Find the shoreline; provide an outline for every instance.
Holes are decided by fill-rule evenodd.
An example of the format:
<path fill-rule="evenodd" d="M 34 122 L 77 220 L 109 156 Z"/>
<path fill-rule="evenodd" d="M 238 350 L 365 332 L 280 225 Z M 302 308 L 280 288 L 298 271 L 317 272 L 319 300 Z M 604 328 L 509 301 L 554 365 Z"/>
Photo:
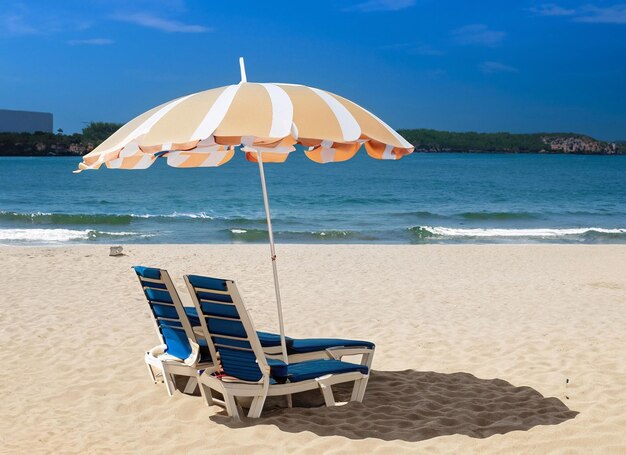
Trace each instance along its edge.
<path fill-rule="evenodd" d="M 508 243 L 418 243 L 411 244 L 403 243 L 283 243 L 275 242 L 276 247 L 333 248 L 351 247 L 379 248 L 385 248 L 389 247 L 402 248 L 424 247 L 429 248 L 453 248 L 492 247 L 496 248 L 519 247 L 535 247 L 540 248 L 563 247 L 571 248 L 582 247 L 591 248 L 595 247 L 604 248 L 626 248 L 626 243 L 526 243 L 522 242 Z M 245 243 L 241 242 L 223 243 L 128 243 L 114 242 L 112 243 L 74 243 L 30 245 L 26 244 L 0 244 L 0 249 L 39 248 L 96 248 L 100 247 L 107 248 L 114 246 L 122 246 L 126 248 L 156 248 L 163 247 L 202 248 L 247 247 L 256 248 L 265 246 L 269 248 L 269 242 Z"/>
<path fill-rule="evenodd" d="M 462 248 L 488 248 L 492 247 L 497 248 L 519 247 L 558 248 L 562 247 L 571 248 L 626 248 L 626 242 L 616 243 L 551 243 L 547 242 L 527 243 L 473 243 L 467 242 L 451 243 L 368 243 L 285 243 L 275 242 L 276 250 L 283 247 L 290 248 L 353 248 L 400 248 Z M 97 248 L 108 249 L 114 246 L 122 246 L 125 251 L 134 248 L 167 248 L 171 247 L 192 248 L 227 248 L 232 247 L 269 248 L 269 242 L 260 242 L 248 243 L 239 242 L 235 243 L 105 243 L 73 243 L 51 244 L 0 244 L 0 250 L 5 249 L 55 249 L 68 248 L 72 249 L 89 248 Z"/>

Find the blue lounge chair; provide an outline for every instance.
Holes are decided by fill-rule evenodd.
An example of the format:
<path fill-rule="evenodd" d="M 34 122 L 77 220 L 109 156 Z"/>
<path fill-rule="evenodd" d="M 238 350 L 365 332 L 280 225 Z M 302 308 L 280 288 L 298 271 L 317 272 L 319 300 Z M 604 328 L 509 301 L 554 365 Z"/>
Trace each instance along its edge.
<path fill-rule="evenodd" d="M 229 415 L 238 421 L 239 417 L 237 398 L 244 397 L 252 399 L 248 414 L 249 418 L 259 418 L 267 396 L 288 396 L 294 393 L 317 389 L 321 390 L 327 407 L 336 405 L 331 386 L 338 383 L 355 382 L 350 401 L 362 401 L 369 376 L 369 366 L 329 358 L 312 360 L 286 364 L 279 360 L 267 358 L 256 331 L 233 281 L 197 276 L 184 276 L 194 296 L 193 300 L 203 329 L 207 335 L 208 345 L 213 358 L 220 358 L 221 371 L 207 370 L 200 376 L 201 387 L 207 387 L 202 393 L 209 405 L 216 402 L 225 406 Z M 221 393 L 224 398 L 223 403 L 212 398 L 211 389 Z"/>
<path fill-rule="evenodd" d="M 375 347 L 374 343 L 368 341 L 330 338 L 295 339 L 286 336 L 286 344 L 289 364 L 308 360 L 321 359 L 333 359 L 340 360 L 345 356 L 361 355 L 361 364 L 371 368 Z M 221 294 L 215 294 L 211 289 L 216 279 L 195 275 L 188 275 L 184 277 L 195 307 L 193 315 L 195 321 L 191 323 L 200 325 L 205 338 L 209 338 L 207 326 L 203 321 L 208 317 L 208 312 L 212 307 L 213 303 L 232 303 L 232 296 Z M 267 357 L 275 359 L 282 359 L 282 355 L 279 334 L 257 331 L 257 335 L 261 345 Z M 237 291 L 235 283 L 231 281 L 231 290 Z"/>
<path fill-rule="evenodd" d="M 212 370 L 216 368 L 206 341 L 197 339 L 194 333 L 186 310 L 182 303 L 167 271 L 156 268 L 137 266 L 134 268 L 150 307 L 160 344 L 148 351 L 144 357 L 151 378 L 156 384 L 157 376 L 161 376 L 166 385 L 167 393 L 172 396 L 175 386 L 175 377 L 179 375 L 189 377 L 184 392 L 191 393 L 198 384 L 199 370 Z M 192 311 L 191 316 L 196 312 Z"/>

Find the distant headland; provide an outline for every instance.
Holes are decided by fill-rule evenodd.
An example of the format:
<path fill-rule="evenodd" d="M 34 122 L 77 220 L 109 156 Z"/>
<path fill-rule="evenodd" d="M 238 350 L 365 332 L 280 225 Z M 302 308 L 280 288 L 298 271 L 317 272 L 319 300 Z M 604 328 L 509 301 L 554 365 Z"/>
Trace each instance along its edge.
<path fill-rule="evenodd" d="M 56 134 L 50 132 L 16 133 L 4 132 L 0 133 L 0 156 L 26 156 L 30 157 L 47 156 L 82 156 L 92 150 L 122 126 L 121 124 L 104 122 L 92 122 L 82 129 L 82 133 L 76 133 L 69 135 L 64 134 L 60 128 Z"/>
<path fill-rule="evenodd" d="M 452 132 L 427 129 L 405 129 L 397 131 L 415 146 L 415 151 L 425 153 L 533 153 L 558 154 L 626 155 L 626 141 L 610 142 L 600 141 L 589 136 L 573 133 L 535 133 L 531 134 Z M 92 150 L 121 126 L 120 124 L 104 122 L 92 122 L 79 133 L 65 135 L 61 129 L 55 134 L 46 132 L 26 133 L 0 133 L 0 156 L 81 156 Z"/>
<path fill-rule="evenodd" d="M 439 131 L 428 129 L 406 129 L 397 131 L 406 139 L 415 146 L 415 152 L 434 153 L 452 152 L 471 153 L 536 153 L 559 154 L 588 154 L 601 155 L 626 154 L 626 145 L 625 141 L 611 142 L 606 142 L 595 139 L 589 136 L 573 133 L 547 133 L 515 134 L 503 132 L 495 133 L 458 132 Z"/>

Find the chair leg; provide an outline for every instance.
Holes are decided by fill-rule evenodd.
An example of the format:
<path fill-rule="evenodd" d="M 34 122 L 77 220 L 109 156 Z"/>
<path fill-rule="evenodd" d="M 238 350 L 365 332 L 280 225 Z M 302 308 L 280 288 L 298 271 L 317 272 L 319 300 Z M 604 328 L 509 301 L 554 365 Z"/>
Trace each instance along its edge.
<path fill-rule="evenodd" d="M 173 374 L 169 373 L 165 367 L 163 369 L 163 375 L 164 381 L 166 385 L 167 392 L 170 397 L 174 394 L 175 388 L 175 378 Z"/>
<path fill-rule="evenodd" d="M 149 372 L 150 377 L 154 384 L 156 384 L 157 383 L 155 374 L 152 367 L 149 363 L 146 363 L 147 368 Z"/>
<path fill-rule="evenodd" d="M 197 378 L 194 376 L 190 376 L 188 381 L 183 392 L 184 393 L 188 394 L 192 394 L 195 390 L 199 383 L 198 382 Z"/>
<path fill-rule="evenodd" d="M 336 405 L 333 394 L 332 389 L 330 385 L 327 385 L 321 382 L 318 382 L 320 388 L 324 398 L 326 406 L 331 407 Z"/>
<path fill-rule="evenodd" d="M 200 393 L 202 397 L 205 401 L 207 405 L 207 406 L 211 406 L 214 404 L 210 387 L 206 386 L 202 382 L 198 381 L 198 387 L 200 391 Z"/>
<path fill-rule="evenodd" d="M 248 418 L 259 418 L 262 412 L 263 407 L 266 399 L 266 395 L 261 395 L 255 397 L 252 402 L 248 414 Z"/>
<path fill-rule="evenodd" d="M 368 381 L 368 377 L 364 378 L 355 380 L 355 381 L 350 401 L 362 402 L 366 389 Z"/>
<path fill-rule="evenodd" d="M 236 401 L 234 396 L 229 393 L 228 391 L 224 390 L 223 394 L 227 412 L 229 416 L 230 416 L 236 421 L 240 421 L 240 418 Z"/>

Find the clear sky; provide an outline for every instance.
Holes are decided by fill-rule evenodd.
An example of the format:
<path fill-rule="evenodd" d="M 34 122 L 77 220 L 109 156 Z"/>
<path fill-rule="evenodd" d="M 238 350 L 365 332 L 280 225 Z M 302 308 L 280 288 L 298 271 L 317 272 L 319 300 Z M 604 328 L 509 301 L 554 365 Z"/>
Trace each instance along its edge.
<path fill-rule="evenodd" d="M 397 128 L 430 128 L 460 131 L 503 131 L 522 132 L 555 131 L 587 133 L 602 139 L 626 139 L 626 1 L 611 0 L 557 0 L 553 3 L 524 0 L 319 0 L 311 1 L 91 0 L 0 0 L 0 108 L 53 112 L 55 127 L 70 132 L 79 131 L 87 121 L 123 122 L 160 103 L 181 95 L 239 82 L 238 56 L 245 56 L 249 81 L 302 83 L 338 93 L 366 107 Z"/>

